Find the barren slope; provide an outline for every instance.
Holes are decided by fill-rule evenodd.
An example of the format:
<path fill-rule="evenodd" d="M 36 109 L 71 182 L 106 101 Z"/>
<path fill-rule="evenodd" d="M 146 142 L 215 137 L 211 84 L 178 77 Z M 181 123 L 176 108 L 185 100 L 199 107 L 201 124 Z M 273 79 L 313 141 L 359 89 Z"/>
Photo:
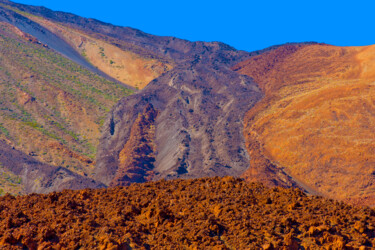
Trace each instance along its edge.
<path fill-rule="evenodd" d="M 190 178 L 208 176 L 240 175 L 248 166 L 248 160 L 242 135 L 242 120 L 245 113 L 262 95 L 249 78 L 240 76 L 232 71 L 222 62 L 212 63 L 216 60 L 228 60 L 224 57 L 237 53 L 229 50 L 224 52 L 229 53 L 222 57 L 218 54 L 223 50 L 216 44 L 198 44 L 202 52 L 194 52 L 203 56 L 202 61 L 197 63 L 189 62 L 185 65 L 177 66 L 149 84 L 143 91 L 122 100 L 117 104 L 104 125 L 104 131 L 98 151 L 96 179 L 108 185 L 120 169 L 120 154 L 125 150 L 128 141 L 133 140 L 131 131 L 137 117 L 142 114 L 144 107 L 150 103 L 158 113 L 155 123 L 154 146 L 155 161 L 149 162 L 148 155 L 141 151 L 134 156 L 143 159 L 145 163 L 145 169 L 154 171 L 153 179 L 168 178 Z M 207 56 L 202 54 L 208 49 L 217 50 L 213 53 L 206 52 Z"/>
<path fill-rule="evenodd" d="M 374 86 L 375 74 L 375 46 L 361 47 L 337 47 L 326 45 L 287 45 L 236 65 L 233 70 L 254 78 L 266 95 L 264 99 L 248 112 L 245 119 L 245 136 L 247 140 L 247 146 L 252 157 L 252 142 L 257 141 L 261 147 L 261 155 L 253 158 L 265 157 L 283 173 L 291 176 L 311 190 L 338 199 L 375 205 L 375 126 L 375 90 Z M 254 164 L 245 175 L 248 179 L 253 180 L 260 176 L 268 175 L 264 167 Z"/>
<path fill-rule="evenodd" d="M 164 63 L 159 60 L 137 54 L 130 49 L 125 49 L 121 48 L 121 41 L 113 41 L 109 42 L 104 38 L 99 39 L 92 35 L 65 25 L 53 22 L 41 17 L 37 17 L 29 15 L 30 18 L 55 34 L 57 34 L 63 39 L 70 44 L 70 46 L 78 52 L 91 64 L 109 76 L 118 81 L 138 89 L 144 88 L 148 83 L 162 74 L 171 68 L 171 65 Z"/>

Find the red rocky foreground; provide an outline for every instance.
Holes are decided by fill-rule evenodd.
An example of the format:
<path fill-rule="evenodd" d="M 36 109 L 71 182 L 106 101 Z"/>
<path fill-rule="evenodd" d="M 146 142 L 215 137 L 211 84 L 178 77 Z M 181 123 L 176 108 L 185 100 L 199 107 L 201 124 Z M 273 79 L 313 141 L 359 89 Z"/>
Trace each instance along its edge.
<path fill-rule="evenodd" d="M 37 194 L 15 197 L 8 195 L 0 198 L 0 241 L 2 249 L 153 249 L 205 249 L 209 248 L 222 249 L 299 249 L 370 249 L 375 247 L 375 210 L 368 208 L 348 206 L 344 203 L 313 196 L 308 196 L 297 189 L 274 188 L 270 189 L 255 183 L 248 184 L 240 179 L 226 177 L 224 178 L 208 178 L 189 180 L 162 181 L 105 189 L 73 191 L 67 190 L 46 195 Z"/>

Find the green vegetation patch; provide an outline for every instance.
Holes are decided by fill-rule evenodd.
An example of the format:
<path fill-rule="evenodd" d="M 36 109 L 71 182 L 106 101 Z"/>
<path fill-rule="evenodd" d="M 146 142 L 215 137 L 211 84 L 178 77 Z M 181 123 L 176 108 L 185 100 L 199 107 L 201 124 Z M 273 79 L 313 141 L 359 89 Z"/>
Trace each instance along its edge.
<path fill-rule="evenodd" d="M 22 179 L 18 176 L 9 171 L 5 168 L 1 162 L 0 163 L 0 195 L 4 195 L 5 193 L 16 194 L 22 194 L 23 192 Z"/>
<path fill-rule="evenodd" d="M 0 133 L 6 135 L 4 136 L 9 137 L 10 135 L 8 130 L 4 127 L 2 123 L 0 123 Z"/>

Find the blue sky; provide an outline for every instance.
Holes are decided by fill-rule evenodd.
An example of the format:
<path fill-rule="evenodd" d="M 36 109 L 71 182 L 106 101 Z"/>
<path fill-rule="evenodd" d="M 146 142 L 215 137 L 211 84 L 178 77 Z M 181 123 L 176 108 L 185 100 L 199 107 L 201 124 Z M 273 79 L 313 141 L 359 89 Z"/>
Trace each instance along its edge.
<path fill-rule="evenodd" d="M 15 0 L 15 2 L 34 5 L 44 6 L 53 9 L 72 13 L 86 17 L 94 18 L 117 25 L 133 27 L 152 34 L 159 35 L 173 36 L 194 41 L 219 41 L 224 42 L 238 49 L 251 51 L 282 43 L 291 42 L 313 41 L 322 42 L 342 46 L 355 46 L 375 44 L 375 37 L 374 28 L 375 24 L 374 13 L 375 1 L 319 0 L 313 1 L 259 1 L 245 0 L 219 1 L 203 0 L 177 1 L 107 0 L 103 1 L 71 0 L 58 1 L 54 0 Z"/>

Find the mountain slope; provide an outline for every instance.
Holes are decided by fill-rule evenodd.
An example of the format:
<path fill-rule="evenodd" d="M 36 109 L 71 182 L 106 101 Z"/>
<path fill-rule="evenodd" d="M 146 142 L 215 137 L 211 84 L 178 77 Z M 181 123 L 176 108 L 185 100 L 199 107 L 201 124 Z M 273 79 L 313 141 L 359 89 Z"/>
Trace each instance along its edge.
<path fill-rule="evenodd" d="M 177 62 L 174 68 L 150 83 L 143 91 L 122 100 L 116 105 L 111 115 L 104 125 L 104 131 L 98 151 L 97 166 L 97 179 L 104 183 L 109 183 L 116 174 L 119 164 L 119 156 L 129 138 L 135 120 L 147 104 L 151 103 L 158 113 L 155 123 L 155 134 L 153 139 L 155 144 L 155 162 L 153 162 L 154 179 L 165 178 L 189 178 L 205 176 L 228 175 L 240 175 L 248 166 L 248 157 L 245 150 L 242 134 L 242 120 L 245 112 L 261 97 L 261 93 L 255 86 L 251 79 L 237 74 L 230 70 L 228 66 L 239 58 L 249 56 L 243 52 L 239 52 L 216 43 L 198 43 L 190 43 L 191 49 L 185 56 L 183 61 Z M 137 154 L 141 157 L 142 153 Z"/>
<path fill-rule="evenodd" d="M 250 78 L 234 73 L 229 67 L 251 56 L 249 53 L 236 50 L 227 45 L 220 43 L 191 42 L 171 37 L 159 37 L 147 34 L 135 29 L 119 27 L 61 12 L 54 12 L 44 8 L 16 4 L 6 1 L 2 3 L 35 16 L 31 18 L 63 37 L 71 37 L 75 47 L 88 45 L 82 39 L 75 41 L 74 33 L 88 35 L 95 41 L 99 40 L 121 49 L 126 50 L 159 63 L 159 67 L 150 67 L 163 74 L 151 82 L 140 93 L 124 99 L 116 105 L 105 123 L 97 158 L 96 179 L 108 185 L 116 175 L 121 179 L 128 174 L 119 169 L 119 157 L 129 139 L 135 121 L 146 105 L 151 104 L 159 114 L 155 120 L 154 149 L 155 161 L 151 167 L 155 179 L 163 178 L 192 177 L 222 175 L 240 175 L 248 166 L 248 157 L 246 153 L 242 133 L 242 121 L 244 114 L 262 95 Z M 129 153 L 138 158 L 140 162 L 147 161 L 148 156 L 141 152 Z M 117 174 L 118 170 L 124 173 L 122 177 Z M 103 47 L 102 52 L 106 55 L 107 49 Z M 58 24 L 51 28 L 50 22 Z"/>
<path fill-rule="evenodd" d="M 55 192 L 47 195 L 34 194 L 18 197 L 6 196 L 0 198 L 0 242 L 4 249 L 68 248 L 73 249 L 137 249 L 141 248 L 184 249 L 321 249 L 374 249 L 375 237 L 374 230 L 375 222 L 374 209 L 353 207 L 331 200 L 306 195 L 297 189 L 267 188 L 259 184 L 245 182 L 239 179 L 227 178 L 210 178 L 153 182 L 142 184 L 134 184 L 126 188 L 119 187 L 106 189 Z"/>
<path fill-rule="evenodd" d="M 268 50 L 252 53 L 238 51 L 222 43 L 191 42 L 171 37 L 160 37 L 147 34 L 135 29 L 115 26 L 91 19 L 82 18 L 69 13 L 54 12 L 45 8 L 22 5 L 2 1 L 8 5 L 28 14 L 34 20 L 64 37 L 70 37 L 71 45 L 82 52 L 81 46 L 86 46 L 85 37 L 78 38 L 74 33 L 90 37 L 136 54 L 142 57 L 155 59 L 164 64 L 164 73 L 149 83 L 142 92 L 122 100 L 115 106 L 105 123 L 101 141 L 98 150 L 95 178 L 107 185 L 115 183 L 112 179 L 121 180 L 133 179 L 131 176 L 142 174 L 135 179 L 139 180 L 167 178 L 188 178 L 206 176 L 240 175 L 248 168 L 250 160 L 246 152 L 242 132 L 244 115 L 263 95 L 250 78 L 233 72 L 230 68 L 239 62 Z M 133 131 L 143 131 L 137 124 L 137 118 L 150 103 L 158 114 L 153 124 L 155 132 L 150 140 L 153 144 L 151 153 L 148 146 L 145 152 L 138 147 L 131 147 L 127 145 L 141 145 L 143 136 L 129 137 L 138 134 Z M 302 186 L 283 172 L 274 182 L 283 183 L 284 186 Z M 120 155 L 132 156 L 125 165 Z M 265 160 L 266 165 L 273 171 L 278 171 L 274 166 Z M 274 50 L 277 46 L 269 49 Z"/>
<path fill-rule="evenodd" d="M 2 11 L 1 16 L 3 20 L 17 27 L 23 31 L 35 37 L 40 41 L 61 54 L 93 72 L 113 81 L 137 88 L 143 88 L 152 80 L 171 68 L 172 66 L 164 61 L 154 57 L 147 51 L 145 52 L 133 45 L 107 36 L 100 31 L 97 33 L 87 29 L 81 29 L 66 23 L 62 23 L 58 18 L 54 20 L 47 19 L 42 15 L 47 13 L 47 17 L 51 14 L 62 14 L 68 18 L 81 20 L 83 18 L 65 13 L 56 12 L 56 13 L 42 7 L 36 7 L 18 4 L 7 1 L 0 1 Z M 36 8 L 36 13 L 33 12 Z"/>
<path fill-rule="evenodd" d="M 14 122 L 3 123 L 4 130 L 13 136 L 17 132 L 24 142 L 19 147 L 15 140 L 8 141 L 9 144 L 43 162 L 57 166 L 61 165 L 81 174 L 90 176 L 107 185 L 122 180 L 126 180 L 130 175 L 143 173 L 138 180 L 167 178 L 234 175 L 239 176 L 249 165 L 242 135 L 242 121 L 244 114 L 262 95 L 251 79 L 233 72 L 229 67 L 251 56 L 249 53 L 236 50 L 227 45 L 220 43 L 191 42 L 171 37 L 157 37 L 134 29 L 119 27 L 61 12 L 54 12 L 45 8 L 17 4 L 3 0 L 1 6 L 4 21 L 19 33 L 24 45 L 34 42 L 33 46 L 39 46 L 38 57 L 21 56 L 33 60 L 40 60 L 39 54 L 52 52 L 51 47 L 65 57 L 77 62 L 86 68 L 93 69 L 85 60 L 109 74 L 107 66 L 118 66 L 124 74 L 121 78 L 128 77 L 126 84 L 141 88 L 151 80 L 156 78 L 137 94 L 122 100 L 113 108 L 104 125 L 100 143 L 96 140 L 101 128 L 103 116 L 119 97 L 127 94 L 124 88 L 117 84 L 110 85 L 109 82 L 93 89 L 86 84 L 87 77 L 83 80 L 61 74 L 52 61 L 33 62 L 34 65 L 49 65 L 49 72 L 42 72 L 42 80 L 52 84 L 57 84 L 62 91 L 51 88 L 50 98 L 42 110 L 39 106 L 39 102 L 46 101 L 39 95 L 40 89 L 19 94 L 20 101 L 32 119 L 25 122 L 39 135 L 49 133 L 35 142 L 27 139 L 28 130 L 23 133 L 23 126 L 12 128 L 8 127 Z M 141 145 L 144 137 L 130 131 L 144 131 L 138 127 L 137 119 L 147 105 L 151 105 L 158 115 L 153 123 L 149 139 L 152 143 L 152 151 L 146 153 L 142 150 L 151 147 L 128 147 L 125 151 L 126 145 Z M 83 103 L 75 102 L 82 92 L 87 93 L 88 90 L 94 93 L 88 99 L 93 105 L 82 107 Z M 129 164 L 120 168 L 120 152 L 135 158 Z M 51 108 L 54 112 L 52 121 L 45 121 L 47 112 Z M 53 137 L 60 143 L 49 142 L 49 137 Z M 95 155 L 97 160 L 95 170 L 92 169 Z M 64 64 L 75 65 L 60 57 Z M 113 86 L 103 93 L 103 86 Z M 148 172 L 152 171 L 151 177 L 141 176 Z M 124 92 L 112 92 L 118 87 Z M 101 102 L 103 97 L 111 101 Z M 99 112 L 95 112 L 95 107 L 99 107 Z M 113 58 L 115 54 L 119 55 L 118 59 Z M 77 71 L 89 72 L 83 69 Z M 37 86 L 33 81 L 31 86 Z M 135 137 L 129 138 L 132 133 Z"/>
<path fill-rule="evenodd" d="M 375 47 L 338 47 L 326 45 L 305 45 L 301 46 L 287 45 L 240 63 L 233 68 L 237 72 L 251 76 L 265 93 L 265 98 L 247 113 L 245 120 L 245 135 L 249 150 L 256 140 L 261 146 L 261 155 L 278 167 L 279 171 L 304 185 L 312 191 L 333 198 L 371 205 L 375 204 L 375 189 L 374 126 L 373 128 L 375 109 L 374 97 L 375 90 L 373 84 L 375 79 L 374 68 Z M 259 176 L 269 175 L 264 167 L 254 164 L 245 175 L 250 180 L 255 180 Z"/>
<path fill-rule="evenodd" d="M 0 139 L 12 148 L 32 157 L 39 162 L 39 166 L 51 165 L 66 168 L 81 175 L 91 175 L 95 162 L 96 148 L 99 142 L 100 130 L 104 117 L 115 102 L 123 96 L 132 93 L 129 89 L 100 77 L 57 53 L 31 35 L 8 23 L 0 22 L 0 84 L 1 94 L 0 102 L 1 106 L 0 115 Z M 36 190 L 25 187 L 26 179 L 22 178 L 23 192 L 32 192 Z M 3 164 L 7 171 L 17 175 L 11 164 Z"/>

